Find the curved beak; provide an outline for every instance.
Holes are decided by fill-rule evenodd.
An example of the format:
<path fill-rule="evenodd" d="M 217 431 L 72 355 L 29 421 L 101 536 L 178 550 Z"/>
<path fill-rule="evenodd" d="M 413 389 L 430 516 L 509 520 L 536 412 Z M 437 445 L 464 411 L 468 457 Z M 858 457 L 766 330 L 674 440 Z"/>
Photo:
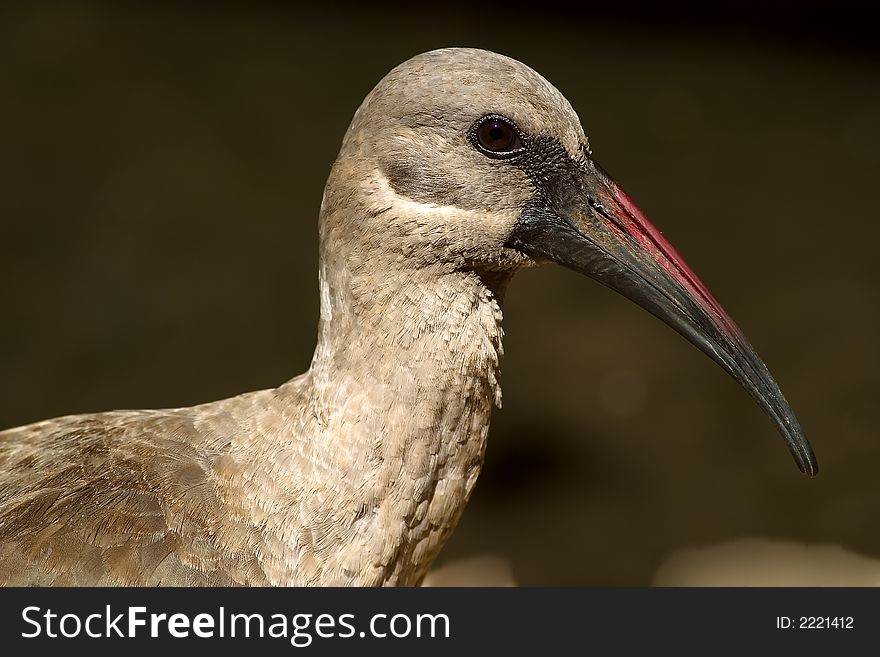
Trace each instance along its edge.
<path fill-rule="evenodd" d="M 711 358 L 738 382 L 773 420 L 802 472 L 813 477 L 819 471 L 816 458 L 791 408 L 763 362 L 737 326 L 672 246 L 607 174 L 590 160 L 566 181 L 566 191 L 533 204 L 524 211 L 508 245 L 541 260 L 548 259 L 591 277 L 635 302 L 665 322 Z"/>

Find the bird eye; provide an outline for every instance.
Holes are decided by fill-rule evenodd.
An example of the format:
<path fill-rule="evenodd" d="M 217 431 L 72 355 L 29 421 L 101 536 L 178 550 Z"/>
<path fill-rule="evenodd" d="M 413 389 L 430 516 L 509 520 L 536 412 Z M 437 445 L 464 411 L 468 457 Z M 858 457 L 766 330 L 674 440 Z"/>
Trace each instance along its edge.
<path fill-rule="evenodd" d="M 504 117 L 496 116 L 489 116 L 482 119 L 476 124 L 473 130 L 473 141 L 479 150 L 490 157 L 509 157 L 521 151 L 523 147 L 519 132 L 511 122 Z"/>

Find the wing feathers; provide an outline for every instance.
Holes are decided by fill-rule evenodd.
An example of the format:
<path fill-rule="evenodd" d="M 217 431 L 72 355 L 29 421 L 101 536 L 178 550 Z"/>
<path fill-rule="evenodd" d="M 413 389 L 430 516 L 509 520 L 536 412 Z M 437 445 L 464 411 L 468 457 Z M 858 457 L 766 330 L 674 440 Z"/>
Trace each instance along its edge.
<path fill-rule="evenodd" d="M 133 411 L 68 417 L 0 432 L 0 585 L 215 585 L 260 584 L 266 581 L 254 552 L 259 543 L 259 533 L 242 518 L 234 516 L 225 508 L 212 476 L 211 463 L 216 455 L 201 447 L 193 417 L 182 411 Z"/>

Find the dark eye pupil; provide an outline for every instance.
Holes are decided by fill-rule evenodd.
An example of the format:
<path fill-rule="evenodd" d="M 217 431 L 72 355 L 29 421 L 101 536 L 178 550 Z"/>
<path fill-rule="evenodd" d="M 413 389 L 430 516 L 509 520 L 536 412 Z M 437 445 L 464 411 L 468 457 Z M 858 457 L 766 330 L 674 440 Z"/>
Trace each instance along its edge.
<path fill-rule="evenodd" d="M 476 134 L 477 142 L 482 150 L 501 155 L 518 151 L 522 146 L 518 133 L 514 127 L 505 121 L 497 118 L 490 118 L 485 120 L 477 127 Z"/>

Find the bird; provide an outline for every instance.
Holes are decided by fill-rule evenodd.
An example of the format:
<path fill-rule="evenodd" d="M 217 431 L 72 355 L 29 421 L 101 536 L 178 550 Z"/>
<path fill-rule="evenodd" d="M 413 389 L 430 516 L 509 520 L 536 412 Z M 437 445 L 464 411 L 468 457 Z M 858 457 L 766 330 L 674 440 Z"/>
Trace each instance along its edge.
<path fill-rule="evenodd" d="M 549 262 L 577 271 L 624 295 L 672 327 L 729 373 L 773 420 L 802 472 L 814 476 L 818 464 L 798 420 L 766 367 L 737 326 L 667 240 L 595 160 L 578 115 L 560 91 L 528 66 L 507 56 L 476 48 L 445 48 L 416 55 L 382 77 L 355 112 L 329 174 L 319 212 L 319 316 L 316 347 L 308 371 L 277 386 L 187 408 L 101 412 L 52 419 L 0 432 L 0 584 L 52 586 L 411 586 L 420 584 L 462 515 L 483 463 L 492 408 L 501 403 L 502 309 L 506 289 L 517 270 Z"/>

